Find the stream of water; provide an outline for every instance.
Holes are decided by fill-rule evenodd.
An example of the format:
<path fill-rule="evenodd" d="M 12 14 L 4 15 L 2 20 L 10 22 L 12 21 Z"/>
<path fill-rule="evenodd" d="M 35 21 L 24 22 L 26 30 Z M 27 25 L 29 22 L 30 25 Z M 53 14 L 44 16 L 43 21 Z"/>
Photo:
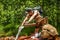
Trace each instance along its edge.
<path fill-rule="evenodd" d="M 20 26 L 17 34 L 15 40 L 17 40 L 19 35 L 24 27 L 25 26 Z"/>

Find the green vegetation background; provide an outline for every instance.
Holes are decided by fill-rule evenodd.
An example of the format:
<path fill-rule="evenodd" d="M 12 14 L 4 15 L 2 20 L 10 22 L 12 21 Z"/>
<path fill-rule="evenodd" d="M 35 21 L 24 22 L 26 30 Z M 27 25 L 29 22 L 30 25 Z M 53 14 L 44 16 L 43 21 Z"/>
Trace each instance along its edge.
<path fill-rule="evenodd" d="M 24 12 L 25 12 L 25 7 L 30 7 L 41 6 L 43 10 L 43 14 L 44 18 L 46 16 L 48 16 L 48 20 L 50 24 L 57 28 L 57 29 L 60 35 L 60 26 L 59 28 L 60 24 L 59 26 L 60 22 L 59 12 L 60 14 L 59 10 L 60 11 L 58 7 L 59 5 L 59 1 L 57 4 L 57 0 L 0 0 L 0 37 L 3 36 L 10 36 L 14 35 L 15 36 L 16 35 L 18 31 L 18 27 L 20 26 L 26 15 Z M 34 27 L 26 27 L 28 28 L 23 29 L 20 35 L 29 35 L 30 33 L 34 31 Z M 58 15 L 58 16 L 57 17 L 57 15 Z"/>

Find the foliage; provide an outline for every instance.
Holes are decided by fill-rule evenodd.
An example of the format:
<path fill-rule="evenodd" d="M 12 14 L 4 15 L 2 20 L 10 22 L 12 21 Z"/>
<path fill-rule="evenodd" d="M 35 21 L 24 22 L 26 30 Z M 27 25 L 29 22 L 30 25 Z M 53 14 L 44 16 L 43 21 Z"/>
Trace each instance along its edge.
<path fill-rule="evenodd" d="M 30 7 L 41 6 L 43 10 L 43 14 L 44 18 L 46 16 L 48 16 L 48 19 L 49 23 L 56 27 L 59 33 L 60 33 L 59 31 L 60 29 L 59 25 L 60 27 L 59 22 L 60 24 L 60 17 L 57 18 L 57 13 L 60 11 L 57 11 L 57 2 L 56 1 L 58 0 L 0 0 L 0 34 L 3 34 L 1 33 L 6 34 L 6 36 L 16 35 L 19 25 L 21 25 L 22 22 L 26 15 L 24 12 L 25 12 L 25 7 Z M 31 30 L 30 26 L 29 28 L 24 29 L 22 33 L 20 34 L 22 35 L 26 34 L 27 35 L 32 31 L 34 30 Z M 57 24 L 57 20 L 58 18 L 58 22 Z M 59 15 L 59 14 L 58 13 L 58 15 Z M 58 25 L 58 26 L 57 27 L 57 25 Z M 33 27 L 33 29 L 34 29 L 34 28 Z M 28 30 L 28 31 L 27 32 L 27 30 Z"/>

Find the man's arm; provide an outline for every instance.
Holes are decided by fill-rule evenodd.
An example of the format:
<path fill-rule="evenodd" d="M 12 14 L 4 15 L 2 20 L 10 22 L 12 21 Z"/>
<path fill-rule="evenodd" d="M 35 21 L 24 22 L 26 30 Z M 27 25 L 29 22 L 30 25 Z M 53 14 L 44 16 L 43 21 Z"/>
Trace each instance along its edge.
<path fill-rule="evenodd" d="M 23 26 L 26 21 L 27 19 L 28 21 L 28 17 L 29 15 L 28 13 L 26 17 L 22 23 Z"/>
<path fill-rule="evenodd" d="M 27 23 L 29 24 L 24 24 L 24 26 L 36 26 L 36 23 Z"/>
<path fill-rule="evenodd" d="M 37 14 L 37 10 L 35 10 L 33 15 L 32 16 L 28 21 L 28 24 Z"/>

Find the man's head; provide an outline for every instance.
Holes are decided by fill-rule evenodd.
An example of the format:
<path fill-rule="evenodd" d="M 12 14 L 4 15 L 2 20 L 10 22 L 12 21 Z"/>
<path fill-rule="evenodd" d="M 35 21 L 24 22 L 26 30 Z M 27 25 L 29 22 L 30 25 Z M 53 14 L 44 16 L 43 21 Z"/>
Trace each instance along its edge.
<path fill-rule="evenodd" d="M 26 8 L 26 13 L 30 14 L 28 15 L 33 15 L 33 9 L 31 8 Z"/>

